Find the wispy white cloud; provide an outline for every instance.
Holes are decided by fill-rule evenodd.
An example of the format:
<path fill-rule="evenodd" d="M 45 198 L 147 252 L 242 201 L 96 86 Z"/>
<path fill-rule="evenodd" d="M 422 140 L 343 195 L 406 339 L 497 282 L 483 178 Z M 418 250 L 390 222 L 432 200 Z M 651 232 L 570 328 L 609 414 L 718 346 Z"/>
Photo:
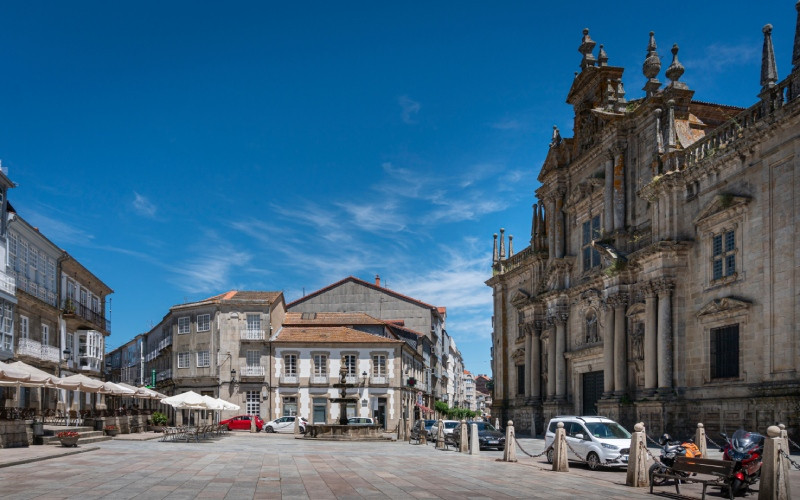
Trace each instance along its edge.
<path fill-rule="evenodd" d="M 217 293 L 221 290 L 236 287 L 233 278 L 238 270 L 248 267 L 252 259 L 252 255 L 248 252 L 242 251 L 225 242 L 215 245 L 206 245 L 202 247 L 202 252 L 183 263 L 176 264 L 172 270 L 174 275 L 171 280 L 175 286 L 184 291 L 192 293 Z M 210 234 L 204 238 L 208 241 L 219 240 L 214 235 Z"/>
<path fill-rule="evenodd" d="M 93 246 L 95 238 L 93 234 L 77 226 L 72 225 L 44 214 L 38 210 L 28 208 L 22 217 L 30 224 L 35 227 L 39 228 L 40 232 L 58 246 L 64 248 L 70 246 Z M 59 214 L 55 211 L 49 213 Z"/>
<path fill-rule="evenodd" d="M 409 124 L 413 124 L 417 123 L 415 119 L 421 108 L 421 104 L 405 95 L 398 97 L 398 103 L 401 108 L 401 117 L 404 123 Z"/>
<path fill-rule="evenodd" d="M 522 123 L 515 119 L 503 119 L 496 122 L 490 123 L 489 126 L 494 129 L 499 130 L 516 130 L 522 127 Z"/>
<path fill-rule="evenodd" d="M 134 211 L 143 216 L 151 218 L 155 216 L 157 209 L 155 205 L 147 198 L 137 192 L 134 192 L 134 199 L 132 204 Z"/>
<path fill-rule="evenodd" d="M 338 206 L 342 208 L 350 217 L 353 223 L 360 229 L 371 232 L 378 232 L 391 231 L 398 232 L 406 229 L 406 223 L 402 214 L 398 213 L 396 204 L 390 201 L 380 201 L 376 203 L 339 203 Z"/>

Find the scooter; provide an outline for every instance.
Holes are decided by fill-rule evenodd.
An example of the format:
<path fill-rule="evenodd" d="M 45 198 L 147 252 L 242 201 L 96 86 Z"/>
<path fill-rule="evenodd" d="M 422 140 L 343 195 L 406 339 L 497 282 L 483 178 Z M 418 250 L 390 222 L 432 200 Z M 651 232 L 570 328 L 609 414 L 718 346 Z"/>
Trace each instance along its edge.
<path fill-rule="evenodd" d="M 747 490 L 750 486 L 759 480 L 761 471 L 763 450 L 765 437 L 760 434 L 739 429 L 730 438 L 724 433 L 720 433 L 726 440 L 726 444 L 721 451 L 723 452 L 723 460 L 736 462 L 732 475 L 726 480 L 727 486 L 734 495 Z"/>
<path fill-rule="evenodd" d="M 649 470 L 649 475 L 651 483 L 657 486 L 665 484 L 668 480 L 666 477 L 654 477 L 653 472 L 676 474 L 671 470 L 677 456 L 685 456 L 691 458 L 699 458 L 703 455 L 691 439 L 684 442 L 678 441 L 671 441 L 671 435 L 664 433 L 659 440 L 659 443 L 662 447 L 661 454 L 658 462 L 652 464 Z M 688 477 L 687 473 L 679 473 L 676 475 L 682 475 Z"/>

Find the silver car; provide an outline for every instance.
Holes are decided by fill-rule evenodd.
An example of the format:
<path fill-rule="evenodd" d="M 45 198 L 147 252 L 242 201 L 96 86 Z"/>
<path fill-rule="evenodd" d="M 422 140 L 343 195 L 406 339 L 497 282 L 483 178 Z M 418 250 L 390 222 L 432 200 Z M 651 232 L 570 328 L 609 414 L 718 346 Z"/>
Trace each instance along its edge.
<path fill-rule="evenodd" d="M 549 448 L 554 441 L 558 422 L 563 422 L 566 436 L 568 460 L 585 462 L 592 471 L 602 466 L 613 467 L 627 467 L 631 435 L 626 429 L 616 422 L 606 417 L 592 416 L 559 416 L 550 420 L 545 435 L 545 447 Z M 547 452 L 547 459 L 551 464 L 553 460 L 553 449 Z"/>

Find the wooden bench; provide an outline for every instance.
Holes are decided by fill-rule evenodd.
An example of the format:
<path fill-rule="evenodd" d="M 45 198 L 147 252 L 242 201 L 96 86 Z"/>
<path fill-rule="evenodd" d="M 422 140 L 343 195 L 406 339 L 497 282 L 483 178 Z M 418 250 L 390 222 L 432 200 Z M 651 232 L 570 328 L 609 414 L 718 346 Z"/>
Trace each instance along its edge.
<path fill-rule="evenodd" d="M 680 456 L 675 459 L 674 465 L 666 472 L 653 472 L 652 477 L 661 477 L 675 480 L 676 494 L 680 495 L 680 485 L 681 481 L 688 483 L 702 483 L 703 487 L 702 494 L 702 498 L 705 498 L 706 489 L 708 484 L 722 487 L 726 485 L 726 481 L 732 473 L 735 465 L 733 461 L 728 461 L 700 458 L 689 458 Z M 653 493 L 653 482 L 651 476 L 650 485 L 650 493 Z M 733 492 L 729 489 L 729 498 L 733 500 Z"/>

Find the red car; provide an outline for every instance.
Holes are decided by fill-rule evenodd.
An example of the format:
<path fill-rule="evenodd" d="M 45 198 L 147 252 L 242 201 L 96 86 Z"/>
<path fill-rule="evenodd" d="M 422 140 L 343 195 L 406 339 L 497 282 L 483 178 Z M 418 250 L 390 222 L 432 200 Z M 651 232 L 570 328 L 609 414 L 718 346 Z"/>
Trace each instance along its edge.
<path fill-rule="evenodd" d="M 251 419 L 255 417 L 255 423 L 256 429 L 259 433 L 263 428 L 264 422 L 259 416 L 241 415 L 224 420 L 219 423 L 222 425 L 227 425 L 229 430 L 245 430 L 249 431 L 251 427 Z"/>

